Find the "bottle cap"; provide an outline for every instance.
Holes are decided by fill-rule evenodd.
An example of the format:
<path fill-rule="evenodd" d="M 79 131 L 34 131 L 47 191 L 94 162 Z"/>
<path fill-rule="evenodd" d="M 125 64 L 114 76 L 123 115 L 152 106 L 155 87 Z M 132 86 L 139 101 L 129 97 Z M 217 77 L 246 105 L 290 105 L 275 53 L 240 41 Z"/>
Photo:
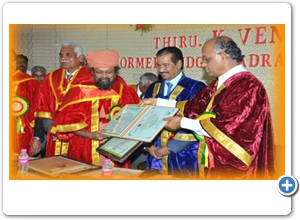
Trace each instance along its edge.
<path fill-rule="evenodd" d="M 22 154 L 23 153 L 27 152 L 27 149 L 21 149 Z"/>
<path fill-rule="evenodd" d="M 106 158 L 105 161 L 105 163 L 110 163 L 110 159 L 108 158 Z"/>

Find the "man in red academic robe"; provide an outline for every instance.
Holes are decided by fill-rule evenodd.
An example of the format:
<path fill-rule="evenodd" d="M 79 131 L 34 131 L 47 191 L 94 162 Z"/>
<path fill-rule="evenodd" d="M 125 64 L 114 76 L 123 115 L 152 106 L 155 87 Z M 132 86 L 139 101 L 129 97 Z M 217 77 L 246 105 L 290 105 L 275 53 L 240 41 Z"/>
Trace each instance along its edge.
<path fill-rule="evenodd" d="M 12 74 L 12 109 L 11 107 L 13 117 L 12 130 L 13 128 L 12 134 L 16 135 L 13 139 L 13 151 L 18 154 L 20 153 L 21 149 L 25 148 L 30 156 L 32 156 L 30 149 L 31 144 L 33 140 L 33 130 L 35 119 L 34 115 L 37 110 L 38 106 L 38 101 L 40 90 L 40 83 L 33 77 L 24 72 L 18 70 Z"/>
<path fill-rule="evenodd" d="M 65 42 L 61 47 L 59 55 L 59 61 L 62 67 L 58 69 L 47 74 L 42 85 L 41 91 L 39 108 L 37 113 L 37 117 L 41 118 L 43 122 L 44 127 L 47 132 L 49 131 L 56 116 L 56 112 L 58 108 L 62 102 L 63 98 L 69 89 L 72 84 L 78 84 L 83 83 L 91 79 L 91 71 L 88 67 L 80 66 L 84 58 L 83 51 L 82 47 L 78 43 L 74 42 Z M 68 148 L 68 146 L 63 143 L 59 140 L 54 140 L 52 136 L 48 133 L 47 138 L 46 152 L 46 156 L 61 155 L 66 155 Z"/>
<path fill-rule="evenodd" d="M 241 55 L 241 50 L 231 38 L 224 36 L 209 39 L 202 48 L 202 54 L 203 60 L 202 67 L 208 75 L 216 77 L 211 84 L 202 90 L 192 99 L 183 103 L 178 101 L 177 105 L 184 114 L 185 117 L 172 117 L 167 119 L 166 128 L 174 130 L 181 128 L 192 130 L 199 141 L 199 149 L 198 154 L 202 155 L 203 165 L 202 169 L 203 177 L 214 179 L 272 179 L 276 169 L 275 162 L 275 156 L 274 141 L 269 102 L 267 93 L 262 83 L 252 74 L 241 65 L 244 55 Z M 161 105 L 160 100 L 150 99 L 152 100 L 145 100 L 140 104 L 156 104 Z M 176 139 L 174 142 L 170 141 L 170 146 L 176 145 Z M 159 157 L 163 152 L 156 151 Z M 172 102 L 168 104 L 172 107 Z"/>
<path fill-rule="evenodd" d="M 69 146 L 67 156 L 76 160 L 96 165 L 103 165 L 104 160 L 104 156 L 100 155 L 96 150 L 106 136 L 102 135 L 101 131 L 108 122 L 113 113 L 112 109 L 117 106 L 123 106 L 127 104 L 135 104 L 139 103 L 139 99 L 135 91 L 128 86 L 116 80 L 119 69 L 118 64 L 119 56 L 116 50 L 99 50 L 87 53 L 87 61 L 92 69 L 93 79 L 85 84 L 77 85 L 72 86 L 66 95 L 59 109 L 59 112 L 54 122 L 50 132 L 59 139 Z M 127 161 L 123 164 L 117 164 L 115 165 L 129 168 L 131 162 Z"/>

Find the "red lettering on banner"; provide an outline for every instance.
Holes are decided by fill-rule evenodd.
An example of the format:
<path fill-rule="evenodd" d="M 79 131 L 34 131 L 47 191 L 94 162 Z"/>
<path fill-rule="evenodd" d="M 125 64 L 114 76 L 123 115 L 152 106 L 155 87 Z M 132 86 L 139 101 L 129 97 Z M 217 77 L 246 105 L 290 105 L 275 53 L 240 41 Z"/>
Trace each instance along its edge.
<path fill-rule="evenodd" d="M 282 58 L 281 53 L 279 53 L 275 62 L 274 67 L 281 66 L 283 66 L 283 62 Z"/>
<path fill-rule="evenodd" d="M 283 41 L 282 36 L 280 32 L 283 32 L 282 30 L 280 31 L 277 29 L 277 26 L 270 26 L 272 30 L 271 41 L 268 43 L 275 43 L 274 36 L 274 32 L 281 43 Z"/>
<path fill-rule="evenodd" d="M 186 40 L 186 36 L 180 36 L 180 46 L 178 47 L 183 48 L 187 48 Z"/>
<path fill-rule="evenodd" d="M 284 27 L 282 31 L 278 29 L 279 27 L 275 25 L 269 27 L 265 26 L 260 26 L 252 28 L 251 27 L 245 28 L 238 28 L 237 30 L 239 34 L 242 45 L 246 45 L 250 38 L 252 37 L 255 44 L 266 44 L 269 37 L 270 38 L 269 43 L 276 43 L 277 38 L 282 43 L 284 39 L 282 33 L 284 33 Z M 153 38 L 154 42 L 154 48 L 157 50 L 165 47 L 172 46 L 180 48 L 194 48 L 203 46 L 199 41 L 199 35 L 190 35 L 186 36 L 182 35 L 180 36 L 173 36 L 155 37 Z M 217 37 L 222 35 L 226 31 L 223 29 L 218 30 L 212 30 L 213 33 L 213 37 Z M 269 29 L 272 31 L 270 33 Z M 251 36 L 251 32 L 252 32 L 252 36 Z M 251 31 L 254 30 L 255 32 Z"/>
<path fill-rule="evenodd" d="M 152 67 L 151 63 L 152 59 L 151 57 L 146 57 L 146 64 L 145 68 L 152 68 Z"/>
<path fill-rule="evenodd" d="M 200 56 L 196 58 L 196 63 L 195 61 L 196 67 L 201 68 L 202 68 L 201 62 L 202 64 L 203 61 L 202 56 Z"/>
<path fill-rule="evenodd" d="M 132 57 L 128 57 L 128 64 L 127 68 L 134 68 L 134 63 L 133 65 L 134 58 Z"/>
<path fill-rule="evenodd" d="M 241 33 L 242 29 L 238 29 L 238 31 L 240 35 L 241 40 L 243 45 L 245 45 L 248 40 L 249 34 L 252 28 L 246 28 L 246 30 L 245 37 L 243 38 Z"/>
<path fill-rule="evenodd" d="M 270 58 L 270 54 L 262 54 L 262 65 L 260 66 L 265 67 L 267 67 L 265 66 L 271 67 L 270 60 L 269 62 Z"/>
<path fill-rule="evenodd" d="M 154 37 L 155 45 L 155 49 L 159 49 L 159 45 L 160 37 Z"/>
<path fill-rule="evenodd" d="M 249 68 L 250 67 L 256 67 L 259 63 L 260 60 L 258 55 L 256 54 L 249 54 L 250 58 Z"/>
<path fill-rule="evenodd" d="M 224 31 L 225 30 L 212 30 L 213 34 L 213 37 L 217 37 L 221 35 Z"/>
<path fill-rule="evenodd" d="M 254 44 L 265 44 L 266 42 L 266 37 L 264 36 L 266 31 L 266 27 L 257 27 L 255 28 L 256 30 L 256 42 L 255 40 Z"/>
<path fill-rule="evenodd" d="M 171 45 L 171 37 L 163 37 L 163 48 L 166 47 L 172 46 Z"/>
<path fill-rule="evenodd" d="M 144 68 L 143 62 L 144 64 L 144 58 L 136 58 L 136 68 Z"/>
<path fill-rule="evenodd" d="M 190 43 L 190 47 L 193 48 L 197 46 L 198 40 L 198 35 L 194 35 L 194 36 L 189 36 L 190 40 L 189 39 Z M 194 41 L 192 45 L 192 38 L 194 37 Z"/>
<path fill-rule="evenodd" d="M 120 67 L 122 68 L 126 68 L 127 64 L 127 59 L 124 57 L 122 57 L 119 62 L 120 62 Z"/>
<path fill-rule="evenodd" d="M 281 54 L 277 55 L 276 59 L 272 59 L 273 60 L 275 60 L 274 65 L 272 65 L 271 61 L 271 54 L 249 54 L 243 59 L 242 63 L 244 67 L 257 67 L 259 66 L 264 68 L 282 66 L 284 61 Z M 122 57 L 120 60 L 120 67 L 123 68 L 141 68 L 152 69 L 152 68 L 156 69 L 157 67 L 157 57 Z M 192 56 L 187 56 L 185 57 L 184 58 L 184 67 L 187 69 L 198 67 L 196 68 L 202 68 L 201 64 L 203 60 L 201 55 L 196 57 Z"/>
<path fill-rule="evenodd" d="M 129 57 L 122 57 L 120 60 L 120 67 L 123 68 L 147 68 L 149 69 L 153 68 L 157 68 L 156 65 L 157 58 L 155 57 L 135 57 L 137 58 Z"/>
<path fill-rule="evenodd" d="M 195 67 L 202 68 L 201 66 L 202 60 L 203 62 L 202 56 L 197 57 L 195 58 L 191 56 L 187 56 L 186 58 L 185 56 L 185 64 L 186 62 L 185 68 L 191 68 Z"/>
<path fill-rule="evenodd" d="M 180 48 L 187 48 L 189 47 L 194 48 L 198 46 L 198 45 L 200 46 L 203 44 L 198 43 L 198 35 L 192 35 L 188 36 L 178 36 L 180 37 L 175 36 L 171 37 L 172 36 L 164 37 L 155 37 L 153 38 L 155 45 L 155 49 L 158 49 L 171 46 L 177 47 L 179 45 L 178 47 Z M 180 42 L 177 42 L 178 41 Z"/>
<path fill-rule="evenodd" d="M 255 41 L 254 44 L 266 44 L 267 40 L 266 34 L 267 32 L 267 27 L 256 27 Z M 271 41 L 270 39 L 269 43 L 276 43 L 275 38 L 276 35 L 278 39 L 281 43 L 283 40 L 283 36 L 282 38 L 281 32 L 283 32 L 283 30 L 281 30 L 279 31 L 277 26 L 270 26 L 271 30 Z M 252 29 L 253 28 L 245 28 L 246 32 L 244 38 L 242 35 L 242 30 L 244 29 L 238 29 L 238 33 L 239 32 L 242 44 L 245 45 L 247 42 L 249 38 L 249 35 Z"/>
<path fill-rule="evenodd" d="M 187 56 L 186 59 L 186 68 L 192 68 L 194 65 L 194 58 L 191 56 Z"/>
<path fill-rule="evenodd" d="M 177 37 L 175 36 L 173 37 L 174 47 L 177 47 L 177 42 L 176 44 L 177 40 Z"/>
<path fill-rule="evenodd" d="M 153 60 L 154 65 L 153 68 L 157 68 L 157 57 L 155 57 L 153 58 L 154 62 Z"/>
<path fill-rule="evenodd" d="M 249 54 L 249 58 L 248 62 L 247 59 L 247 57 L 244 58 L 242 62 L 243 66 L 246 67 L 247 67 L 247 63 L 246 62 L 250 63 L 249 64 L 249 67 L 256 67 L 260 65 L 260 67 L 264 67 L 264 68 L 268 67 L 272 67 L 281 66 L 282 64 L 282 59 L 280 53 L 277 57 L 275 61 L 275 63 L 273 66 L 272 64 L 270 60 L 271 60 L 271 54 Z"/>

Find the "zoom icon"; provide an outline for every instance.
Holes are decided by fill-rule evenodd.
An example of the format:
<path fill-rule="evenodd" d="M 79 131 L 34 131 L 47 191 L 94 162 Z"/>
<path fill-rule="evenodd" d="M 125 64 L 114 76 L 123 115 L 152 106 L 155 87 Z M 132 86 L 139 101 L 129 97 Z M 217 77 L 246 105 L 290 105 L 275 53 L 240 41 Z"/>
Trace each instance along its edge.
<path fill-rule="evenodd" d="M 296 179 L 292 176 L 284 176 L 286 175 L 282 176 L 278 179 L 278 183 L 277 188 L 278 186 L 278 190 L 282 195 L 286 196 L 290 196 L 294 194 L 297 190 L 298 186 L 298 183 Z"/>

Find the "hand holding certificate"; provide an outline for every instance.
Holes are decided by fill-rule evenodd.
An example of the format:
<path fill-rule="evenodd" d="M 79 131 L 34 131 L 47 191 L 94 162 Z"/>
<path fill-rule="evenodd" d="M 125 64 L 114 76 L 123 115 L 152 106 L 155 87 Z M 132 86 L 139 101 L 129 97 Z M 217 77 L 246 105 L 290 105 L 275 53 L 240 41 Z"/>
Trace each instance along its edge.
<path fill-rule="evenodd" d="M 98 152 L 109 157 L 114 160 L 121 162 L 124 162 L 127 157 L 144 142 L 151 142 L 156 136 L 163 128 L 166 123 L 163 119 L 173 116 L 177 113 L 178 109 L 177 108 L 156 106 L 151 106 L 147 105 L 139 107 L 138 105 L 130 104 L 124 106 L 104 128 L 105 132 L 102 133 L 113 137 L 107 141 L 97 149 Z"/>

